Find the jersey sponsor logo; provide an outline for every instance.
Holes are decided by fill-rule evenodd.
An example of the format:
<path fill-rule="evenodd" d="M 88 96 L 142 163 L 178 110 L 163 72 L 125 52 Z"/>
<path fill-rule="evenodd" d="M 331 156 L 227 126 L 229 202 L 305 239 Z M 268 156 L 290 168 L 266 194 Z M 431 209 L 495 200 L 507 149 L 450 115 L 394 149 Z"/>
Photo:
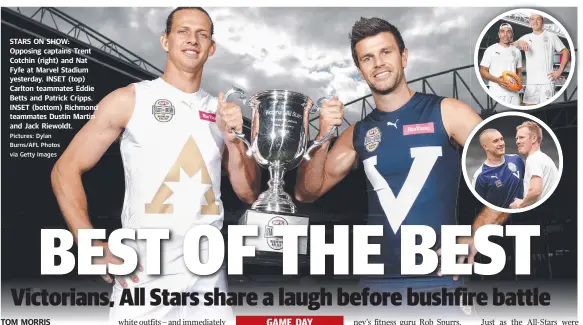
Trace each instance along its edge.
<path fill-rule="evenodd" d="M 434 127 L 434 123 L 432 122 L 427 122 L 429 123 L 416 124 L 404 125 L 403 128 L 403 135 L 408 136 L 406 135 L 426 134 L 431 133 L 435 133 Z"/>
<path fill-rule="evenodd" d="M 373 156 L 363 161 L 364 168 L 368 179 L 379 198 L 379 202 L 394 233 L 397 233 L 401 225 L 405 219 L 416 200 L 437 160 L 442 154 L 442 146 L 412 147 L 410 153 L 413 162 L 406 179 L 396 198 L 387 181 L 380 173 L 377 168 L 377 156 Z"/>
<path fill-rule="evenodd" d="M 196 213 L 199 208 L 201 215 L 216 215 L 220 214 L 220 206 L 217 204 L 213 189 L 211 178 L 199 148 L 193 138 L 189 137 L 183 148 L 150 202 L 145 204 L 145 214 L 151 214 Z"/>
<path fill-rule="evenodd" d="M 200 111 L 199 112 L 199 116 L 201 120 L 209 121 L 210 122 L 216 122 L 216 114 Z"/>
<path fill-rule="evenodd" d="M 156 120 L 160 122 L 166 122 L 170 121 L 173 117 L 175 113 L 175 108 L 169 100 L 165 99 L 159 99 L 155 101 L 152 107 L 152 113 Z"/>
<path fill-rule="evenodd" d="M 377 149 L 381 141 L 381 133 L 379 127 L 375 127 L 368 130 L 365 135 L 364 143 L 365 147 L 368 152 L 371 152 Z"/>

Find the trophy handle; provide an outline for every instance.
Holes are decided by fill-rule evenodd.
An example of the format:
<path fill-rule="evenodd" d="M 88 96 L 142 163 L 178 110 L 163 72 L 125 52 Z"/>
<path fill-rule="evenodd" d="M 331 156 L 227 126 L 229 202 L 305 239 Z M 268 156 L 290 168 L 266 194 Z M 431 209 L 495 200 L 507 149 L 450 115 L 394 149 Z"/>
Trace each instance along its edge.
<path fill-rule="evenodd" d="M 306 148 L 306 143 L 307 143 L 305 131 L 300 134 L 300 140 L 301 144 L 300 145 L 300 149 L 298 153 L 294 156 L 294 159 L 296 159 L 304 155 Z"/>
<path fill-rule="evenodd" d="M 242 100 L 245 105 L 247 105 L 247 96 L 245 92 L 241 89 L 233 86 L 230 90 L 226 92 L 223 98 L 223 102 L 227 102 L 230 96 L 235 94 L 239 94 L 239 99 Z M 247 149 L 246 154 L 250 157 L 252 156 L 253 152 L 252 148 L 250 144 L 247 140 L 244 134 L 245 133 L 234 131 L 236 130 L 232 129 L 231 128 L 230 133 L 232 133 L 246 145 Z"/>
<path fill-rule="evenodd" d="M 315 140 L 311 146 L 307 149 L 304 155 L 304 159 L 308 161 L 311 159 L 310 155 L 311 151 L 330 139 L 333 133 L 337 131 L 337 126 L 333 126 L 326 136 L 324 138 L 317 140 Z M 319 112 L 325 101 L 331 99 L 332 97 L 333 96 L 329 96 L 325 97 L 322 97 L 317 100 L 315 105 L 310 109 L 310 113 L 313 114 Z"/>

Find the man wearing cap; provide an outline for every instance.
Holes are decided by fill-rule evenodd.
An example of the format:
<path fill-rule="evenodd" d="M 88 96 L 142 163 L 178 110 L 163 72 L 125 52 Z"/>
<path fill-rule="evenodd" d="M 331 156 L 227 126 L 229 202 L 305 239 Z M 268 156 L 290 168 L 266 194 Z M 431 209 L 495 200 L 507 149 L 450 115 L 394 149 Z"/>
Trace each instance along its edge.
<path fill-rule="evenodd" d="M 527 74 L 525 91 L 523 101 L 524 105 L 532 105 L 543 104 L 549 101 L 555 95 L 555 81 L 561 78 L 562 74 L 569 59 L 569 52 L 557 35 L 544 30 L 543 31 L 544 19 L 540 14 L 532 14 L 529 19 L 533 32 L 523 36 L 517 41 L 511 44 L 519 48 L 525 52 L 526 58 L 526 70 Z M 561 52 L 561 61 L 559 69 L 553 72 L 553 60 L 554 54 Z"/>
<path fill-rule="evenodd" d="M 514 72 L 520 79 L 522 70 L 522 59 L 520 51 L 517 48 L 510 45 L 513 38 L 513 30 L 511 25 L 507 23 L 500 24 L 498 35 L 499 37 L 499 43 L 494 44 L 487 48 L 482 58 L 480 65 L 480 73 L 483 78 L 488 80 L 488 85 L 491 95 L 496 98 L 501 102 L 513 105 L 520 105 L 520 98 L 518 93 L 509 89 L 507 83 L 502 77 L 503 72 L 508 71 Z"/>

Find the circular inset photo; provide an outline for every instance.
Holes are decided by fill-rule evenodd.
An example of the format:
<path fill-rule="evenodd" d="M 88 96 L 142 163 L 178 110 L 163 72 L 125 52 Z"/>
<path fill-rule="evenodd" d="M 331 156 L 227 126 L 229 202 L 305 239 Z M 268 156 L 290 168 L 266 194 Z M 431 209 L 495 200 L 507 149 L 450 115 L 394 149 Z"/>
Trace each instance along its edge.
<path fill-rule="evenodd" d="M 520 213 L 536 208 L 550 197 L 556 188 L 562 175 L 563 165 L 563 157 L 559 141 L 550 128 L 540 120 L 526 113 L 513 111 L 496 114 L 485 120 L 473 130 L 463 151 L 462 160 L 463 173 L 466 183 L 475 197 L 485 205 L 497 211 L 509 213 Z"/>
<path fill-rule="evenodd" d="M 479 82 L 490 97 L 498 103 L 509 108 L 523 110 L 536 109 L 552 102 L 564 92 L 573 76 L 575 65 L 574 45 L 567 31 L 560 22 L 544 12 L 532 9 L 515 9 L 507 12 L 495 18 L 484 28 L 477 42 L 474 54 L 474 65 Z"/>

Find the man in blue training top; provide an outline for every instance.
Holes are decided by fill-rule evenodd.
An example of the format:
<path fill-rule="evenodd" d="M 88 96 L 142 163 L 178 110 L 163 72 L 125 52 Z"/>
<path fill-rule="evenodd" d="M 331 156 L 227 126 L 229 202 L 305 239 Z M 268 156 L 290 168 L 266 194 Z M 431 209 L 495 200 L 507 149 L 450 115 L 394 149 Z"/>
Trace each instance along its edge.
<path fill-rule="evenodd" d="M 312 159 L 299 165 L 295 193 L 299 201 L 311 203 L 326 193 L 348 175 L 355 163 L 361 163 L 365 172 L 368 203 L 366 210 L 367 225 L 383 225 L 383 236 L 370 237 L 369 244 L 380 246 L 380 253 L 369 257 L 369 263 L 382 264 L 385 268 L 383 274 L 363 277 L 359 284 L 380 291 L 414 290 L 430 292 L 447 288 L 451 290 L 464 285 L 463 278 L 444 276 L 440 269 L 427 275 L 402 274 L 401 267 L 402 250 L 406 251 L 409 247 L 401 247 L 401 229 L 403 225 L 422 225 L 432 228 L 440 240 L 442 226 L 457 224 L 457 205 L 461 160 L 458 148 L 465 145 L 472 130 L 480 124 L 481 118 L 471 107 L 456 99 L 416 92 L 408 87 L 404 72 L 408 62 L 408 51 L 399 30 L 393 25 L 380 18 L 363 18 L 354 25 L 350 34 L 351 48 L 354 62 L 361 76 L 370 88 L 376 108 L 363 119 L 345 129 L 332 148 L 328 142 L 312 152 Z M 458 254 L 458 265 L 466 261 L 472 265 L 477 252 L 473 239 L 476 230 L 484 225 L 504 223 L 509 215 L 486 207 L 476 217 L 472 226 L 472 236 L 458 238 L 458 244 L 468 244 L 469 254 Z M 322 138 L 335 126 L 342 125 L 344 106 L 336 97 L 325 103 L 320 112 L 320 130 L 316 139 Z M 441 241 L 435 247 L 441 247 Z"/>
<path fill-rule="evenodd" d="M 495 129 L 486 129 L 479 136 L 480 143 L 486 154 L 486 160 L 474 174 L 472 185 L 477 193 L 485 200 L 497 207 L 508 209 L 513 200 L 523 198 L 523 182 L 525 165 L 522 159 L 519 155 L 505 154 L 505 144 L 504 139 L 501 133 Z"/>

